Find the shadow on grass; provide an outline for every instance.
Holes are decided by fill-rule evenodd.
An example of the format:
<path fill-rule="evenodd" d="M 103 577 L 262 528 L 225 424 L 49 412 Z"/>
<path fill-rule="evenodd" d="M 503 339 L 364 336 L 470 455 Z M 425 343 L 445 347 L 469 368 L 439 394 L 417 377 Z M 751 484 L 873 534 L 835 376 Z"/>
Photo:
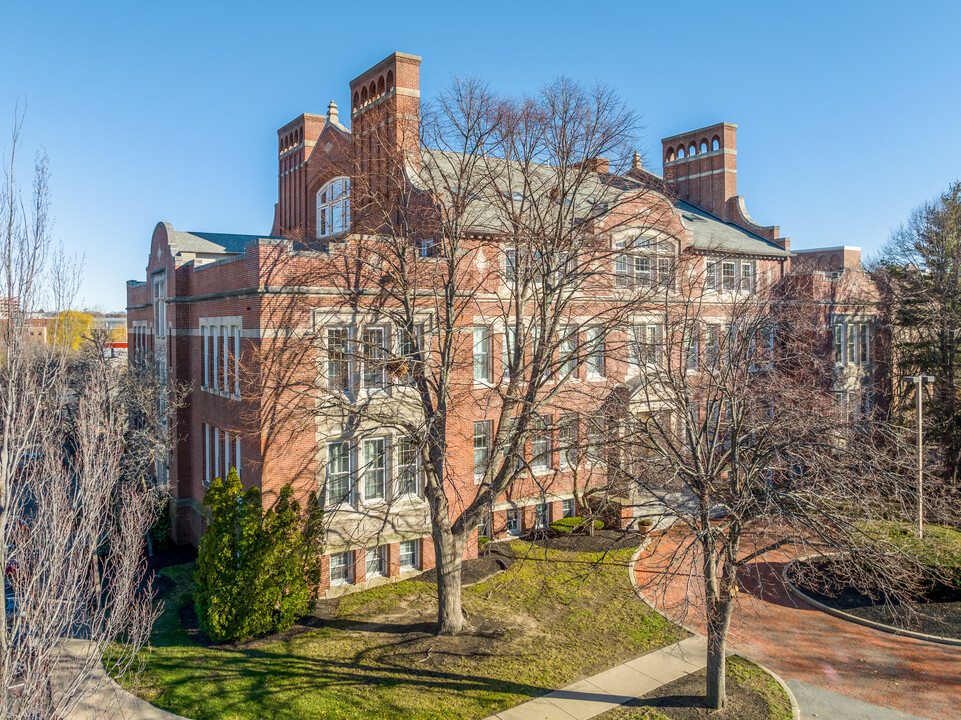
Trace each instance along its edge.
<path fill-rule="evenodd" d="M 364 649 L 348 660 L 334 660 L 259 649 L 240 650 L 206 657 L 195 667 L 185 666 L 182 658 L 153 658 L 151 672 L 165 677 L 164 690 L 158 704 L 175 712 L 188 713 L 199 720 L 227 717 L 260 717 L 299 718 L 313 706 L 325 717 L 408 717 L 412 715 L 431 717 L 457 717 L 458 713 L 445 703 L 463 703 L 470 695 L 475 709 L 489 707 L 492 711 L 553 691 L 552 687 L 479 677 L 437 668 L 423 668 L 401 651 L 375 662 L 368 661 L 366 656 L 384 651 L 384 646 Z M 402 650 L 404 642 L 394 646 L 394 650 Z"/>

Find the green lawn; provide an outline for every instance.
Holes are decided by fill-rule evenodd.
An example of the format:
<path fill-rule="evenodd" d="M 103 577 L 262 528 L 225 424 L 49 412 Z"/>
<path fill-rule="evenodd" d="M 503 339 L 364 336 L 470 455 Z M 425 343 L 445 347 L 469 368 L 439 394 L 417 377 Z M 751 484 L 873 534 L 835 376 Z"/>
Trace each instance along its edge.
<path fill-rule="evenodd" d="M 231 649 L 210 649 L 194 642 L 180 626 L 177 609 L 191 600 L 193 564 L 163 570 L 176 584 L 156 625 L 144 672 L 130 689 L 162 708 L 199 720 L 210 718 L 482 718 L 681 637 L 684 633 L 633 597 L 627 568 L 633 549 L 618 550 L 605 556 L 548 551 L 517 541 L 513 546 L 520 559 L 511 569 L 464 591 L 464 603 L 474 634 L 439 639 L 424 631 L 437 613 L 433 586 L 413 580 L 343 597 L 330 625 L 284 641 L 264 642 Z M 377 623 L 358 630 L 357 623 Z"/>
<path fill-rule="evenodd" d="M 908 523 L 885 522 L 872 524 L 867 531 L 899 547 L 925 564 L 942 568 L 951 573 L 961 576 L 961 531 L 940 525 L 926 524 L 924 528 L 924 539 L 916 538 L 916 526 Z"/>

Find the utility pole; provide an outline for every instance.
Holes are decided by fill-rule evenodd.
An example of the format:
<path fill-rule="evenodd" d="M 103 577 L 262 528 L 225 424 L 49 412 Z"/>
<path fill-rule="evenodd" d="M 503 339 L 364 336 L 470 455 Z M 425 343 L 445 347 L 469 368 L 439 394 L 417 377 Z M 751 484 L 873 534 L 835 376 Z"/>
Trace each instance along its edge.
<path fill-rule="evenodd" d="M 917 533 L 919 539 L 923 538 L 923 387 L 925 383 L 930 383 L 934 381 L 934 377 L 929 375 L 919 375 L 904 377 L 904 382 L 910 382 L 916 385 L 917 450 L 918 490 L 918 502 Z"/>

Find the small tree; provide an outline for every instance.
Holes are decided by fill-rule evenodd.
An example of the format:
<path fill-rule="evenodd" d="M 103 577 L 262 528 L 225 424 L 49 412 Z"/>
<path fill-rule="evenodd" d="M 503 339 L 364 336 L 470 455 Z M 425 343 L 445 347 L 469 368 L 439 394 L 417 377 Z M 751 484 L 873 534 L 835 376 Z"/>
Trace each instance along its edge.
<path fill-rule="evenodd" d="M 319 577 L 317 570 L 318 546 L 312 541 L 315 521 L 309 514 L 305 521 L 289 485 L 283 487 L 275 506 L 263 514 L 260 491 L 253 487 L 244 492 L 236 471 L 232 468 L 225 480 L 217 478 L 212 482 L 203 502 L 210 508 L 210 523 L 202 538 L 196 575 L 195 605 L 202 629 L 211 637 L 219 641 L 236 641 L 275 629 L 282 631 L 289 629 L 295 620 L 307 613 L 316 594 Z"/>

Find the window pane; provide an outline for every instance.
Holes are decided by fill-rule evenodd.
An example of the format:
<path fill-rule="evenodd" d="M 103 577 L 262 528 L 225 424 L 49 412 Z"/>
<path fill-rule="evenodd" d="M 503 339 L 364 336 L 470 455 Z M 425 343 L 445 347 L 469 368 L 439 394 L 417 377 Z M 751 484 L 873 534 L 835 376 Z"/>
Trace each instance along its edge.
<path fill-rule="evenodd" d="M 485 420 L 474 422 L 473 440 L 474 454 L 474 474 L 481 477 L 486 471 L 489 460 L 490 448 L 490 421 Z"/>
<path fill-rule="evenodd" d="M 399 544 L 399 563 L 401 568 L 408 569 L 415 569 L 419 566 L 418 557 L 418 541 L 404 541 Z"/>
<path fill-rule="evenodd" d="M 328 503 L 333 504 L 349 501 L 350 492 L 350 447 L 348 441 L 328 444 L 328 466 L 327 495 Z"/>
<path fill-rule="evenodd" d="M 366 328 L 363 333 L 363 348 L 364 368 L 363 379 L 365 388 L 383 388 L 386 384 L 386 370 L 384 362 L 386 353 L 385 344 L 385 338 L 386 334 L 384 328 Z"/>
<path fill-rule="evenodd" d="M 417 446 L 407 437 L 398 442 L 398 494 L 406 494 L 419 495 L 421 491 L 420 457 Z"/>
<path fill-rule="evenodd" d="M 722 288 L 726 291 L 735 291 L 736 269 L 736 264 L 733 262 L 724 262 L 722 265 Z"/>
<path fill-rule="evenodd" d="M 588 348 L 587 370 L 590 375 L 602 376 L 604 373 L 604 363 L 605 347 L 602 328 L 595 328 L 588 329 Z"/>
<path fill-rule="evenodd" d="M 327 329 L 327 347 L 328 361 L 327 366 L 329 386 L 333 389 L 347 392 L 350 388 L 349 331 L 348 327 L 336 327 Z"/>
<path fill-rule="evenodd" d="M 568 467 L 575 467 L 577 463 L 577 419 L 573 416 L 565 416 L 560 419 L 558 430 L 558 449 L 561 463 Z"/>
<path fill-rule="evenodd" d="M 343 552 L 330 555 L 330 579 L 332 584 L 350 582 L 350 552 Z"/>
<path fill-rule="evenodd" d="M 475 379 L 489 381 L 490 379 L 490 339 L 489 328 L 485 327 L 475 327 L 473 330 L 473 374 Z"/>
<path fill-rule="evenodd" d="M 386 490 L 386 454 L 385 449 L 386 443 L 384 439 L 364 440 L 364 501 L 384 499 Z"/>
<path fill-rule="evenodd" d="M 520 534 L 520 515 L 518 510 L 508 510 L 506 514 L 506 529 L 509 534 Z"/>
<path fill-rule="evenodd" d="M 543 469 L 549 468 L 551 463 L 551 438 L 549 426 L 549 419 L 541 417 L 532 421 L 533 436 L 532 443 L 532 465 L 534 468 Z"/>
<path fill-rule="evenodd" d="M 367 578 L 385 575 L 384 569 L 384 562 L 385 554 L 381 546 L 374 548 L 368 548 L 365 553 L 365 569 Z"/>

